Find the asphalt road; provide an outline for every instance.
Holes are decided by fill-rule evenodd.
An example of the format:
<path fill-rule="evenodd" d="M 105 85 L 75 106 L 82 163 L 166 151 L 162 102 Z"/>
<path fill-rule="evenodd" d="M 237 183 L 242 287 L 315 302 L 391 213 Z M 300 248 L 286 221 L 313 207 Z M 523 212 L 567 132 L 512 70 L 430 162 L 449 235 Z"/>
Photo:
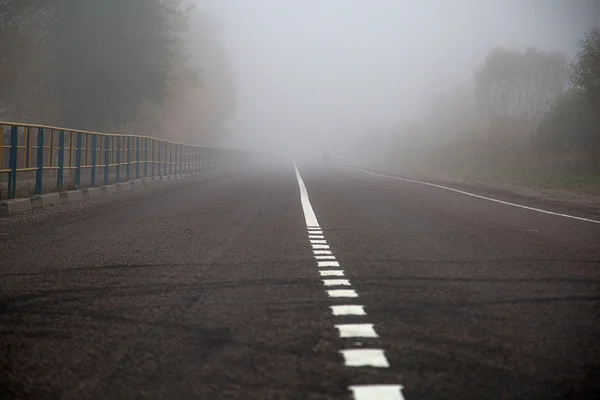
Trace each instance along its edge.
<path fill-rule="evenodd" d="M 299 184 L 292 164 L 278 163 L 232 169 L 189 181 L 0 220 L 0 399 L 353 399 L 352 385 L 400 384 L 405 399 L 587 399 L 600 397 L 600 225 L 508 206 L 436 188 L 366 174 L 348 169 L 298 166 L 325 240 L 344 275 L 359 298 L 335 300 L 326 290 L 309 240 Z M 340 349 L 382 348 L 390 367 L 350 367 Z M 336 323 L 373 323 L 377 338 L 343 338 Z M 330 305 L 362 304 L 367 316 L 333 316 Z M 568 213 L 569 209 L 555 205 L 555 212 Z M 573 210 L 573 215 L 589 218 L 579 210 Z M 519 198 L 501 200 L 519 203 Z"/>

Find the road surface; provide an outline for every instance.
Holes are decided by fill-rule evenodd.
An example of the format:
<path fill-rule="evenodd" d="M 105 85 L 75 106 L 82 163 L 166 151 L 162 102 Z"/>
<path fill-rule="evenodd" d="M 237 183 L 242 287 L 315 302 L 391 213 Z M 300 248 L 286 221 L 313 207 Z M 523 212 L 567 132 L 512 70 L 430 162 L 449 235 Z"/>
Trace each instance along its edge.
<path fill-rule="evenodd" d="M 2 399 L 390 399 L 589 399 L 600 394 L 600 224 L 525 209 L 439 188 L 337 167 L 319 167 L 281 163 L 231 169 L 184 182 L 0 220 L 0 394 Z M 556 206 L 549 211 L 592 219 L 596 216 Z M 549 208 L 506 197 L 497 199 L 536 208 Z"/>

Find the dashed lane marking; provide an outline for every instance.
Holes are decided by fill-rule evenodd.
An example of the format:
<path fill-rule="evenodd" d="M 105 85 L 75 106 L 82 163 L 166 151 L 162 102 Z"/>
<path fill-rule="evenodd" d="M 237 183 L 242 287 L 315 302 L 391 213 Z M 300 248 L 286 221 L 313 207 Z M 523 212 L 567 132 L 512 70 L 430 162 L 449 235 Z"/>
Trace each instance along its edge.
<path fill-rule="evenodd" d="M 343 316 L 348 315 L 363 316 L 367 314 L 364 310 L 364 306 L 360 305 L 335 305 L 330 307 L 334 316 Z"/>
<path fill-rule="evenodd" d="M 400 385 L 363 385 L 359 386 L 350 386 L 349 389 L 353 392 L 353 397 L 357 400 L 404 400 L 401 390 L 404 388 Z"/>
<path fill-rule="evenodd" d="M 345 279 L 324 279 L 323 282 L 325 286 L 351 286 L 349 280 Z"/>
<path fill-rule="evenodd" d="M 305 185 L 296 166 L 294 166 L 301 194 L 301 202 L 305 217 L 309 239 L 319 268 L 331 268 L 340 267 L 339 261 L 320 261 L 324 260 L 336 260 L 328 246 L 311 205 Z M 346 366 L 355 368 L 360 367 L 389 368 L 389 363 L 382 349 L 349 348 L 340 351 Z M 404 400 L 401 390 L 403 386 L 397 385 L 353 385 L 348 388 L 353 394 L 354 400 Z M 335 324 L 341 338 L 375 338 L 379 337 L 373 325 L 368 323 Z M 359 296 L 355 290 L 349 289 L 351 285 L 349 279 L 322 279 L 325 287 L 345 286 L 349 288 L 325 290 L 330 298 L 355 298 Z M 366 313 L 363 305 L 333 305 L 331 308 L 333 316 L 356 316 L 365 317 Z M 318 270 L 321 277 L 334 277 L 344 276 L 344 271 L 340 269 L 325 269 Z M 354 346 L 362 346 L 361 342 L 355 342 Z"/>
<path fill-rule="evenodd" d="M 389 363 L 382 349 L 348 349 L 340 351 L 344 359 L 346 366 L 357 367 L 366 367 L 387 368 L 389 367 Z"/>
<path fill-rule="evenodd" d="M 321 276 L 344 276 L 344 271 L 342 270 L 320 270 L 319 272 Z"/>
<path fill-rule="evenodd" d="M 338 261 L 318 261 L 317 264 L 318 267 L 339 267 L 340 265 Z"/>
<path fill-rule="evenodd" d="M 315 259 L 320 260 L 335 260 L 335 256 L 331 255 L 315 255 Z"/>
<path fill-rule="evenodd" d="M 354 298 L 358 297 L 358 295 L 355 290 L 349 289 L 337 289 L 333 290 L 328 290 L 327 292 L 330 297 L 343 297 Z"/>
<path fill-rule="evenodd" d="M 339 324 L 334 326 L 339 330 L 340 337 L 345 338 L 355 337 L 372 338 L 377 338 L 378 336 L 372 324 Z"/>

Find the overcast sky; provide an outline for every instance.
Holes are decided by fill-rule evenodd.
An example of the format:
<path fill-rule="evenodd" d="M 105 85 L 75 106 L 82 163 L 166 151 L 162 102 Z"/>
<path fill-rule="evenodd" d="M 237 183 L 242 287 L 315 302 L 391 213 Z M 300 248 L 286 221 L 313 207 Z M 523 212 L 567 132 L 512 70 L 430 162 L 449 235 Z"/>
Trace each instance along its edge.
<path fill-rule="evenodd" d="M 238 114 L 229 125 L 232 131 L 231 144 L 278 147 L 283 146 L 320 151 L 329 142 L 367 130 L 388 128 L 429 111 L 435 95 L 449 90 L 467 80 L 490 48 L 497 45 L 518 48 L 533 45 L 545 50 L 565 52 L 570 58 L 575 52 L 577 39 L 600 18 L 600 14 L 590 6 L 598 0 L 369 0 L 196 0 L 225 24 L 221 39 L 229 50 L 240 87 Z"/>

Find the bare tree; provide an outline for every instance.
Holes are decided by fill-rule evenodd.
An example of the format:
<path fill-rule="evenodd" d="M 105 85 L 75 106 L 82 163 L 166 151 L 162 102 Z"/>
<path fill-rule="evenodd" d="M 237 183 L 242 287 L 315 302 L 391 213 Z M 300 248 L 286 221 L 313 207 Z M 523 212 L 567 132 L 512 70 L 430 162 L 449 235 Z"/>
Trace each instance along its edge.
<path fill-rule="evenodd" d="M 493 114 L 507 121 L 521 120 L 537 125 L 544 115 L 550 108 L 554 100 L 566 90 L 569 76 L 569 66 L 563 54 L 542 52 L 534 48 L 528 48 L 523 52 L 498 47 L 491 50 L 485 60 L 475 72 L 476 93 L 481 103 Z"/>

